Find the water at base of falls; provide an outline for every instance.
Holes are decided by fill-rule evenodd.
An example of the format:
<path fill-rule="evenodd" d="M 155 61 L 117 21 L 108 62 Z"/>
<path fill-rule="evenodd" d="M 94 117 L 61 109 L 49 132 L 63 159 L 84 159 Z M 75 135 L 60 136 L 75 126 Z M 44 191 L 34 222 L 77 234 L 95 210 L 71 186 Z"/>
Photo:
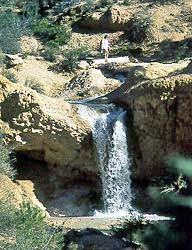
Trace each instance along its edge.
<path fill-rule="evenodd" d="M 102 181 L 103 189 L 103 204 L 104 208 L 102 212 L 107 215 L 111 214 L 115 215 L 116 214 L 123 216 L 128 213 L 131 208 L 131 203 L 132 197 L 131 190 L 130 169 L 130 165 L 131 165 L 128 151 L 126 131 L 125 120 L 126 112 L 122 108 L 118 108 L 112 105 L 94 105 L 94 107 L 83 105 L 79 105 L 79 112 L 80 116 L 84 119 L 90 124 L 97 153 L 96 153 Z M 96 216 L 100 214 L 99 212 L 96 212 Z"/>

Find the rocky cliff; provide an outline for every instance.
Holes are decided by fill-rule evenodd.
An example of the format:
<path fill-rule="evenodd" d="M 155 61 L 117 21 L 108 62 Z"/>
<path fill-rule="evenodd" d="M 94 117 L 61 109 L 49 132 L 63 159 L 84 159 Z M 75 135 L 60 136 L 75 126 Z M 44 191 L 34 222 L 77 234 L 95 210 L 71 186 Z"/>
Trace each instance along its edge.
<path fill-rule="evenodd" d="M 114 102 L 128 108 L 129 112 L 129 127 L 131 135 L 131 142 L 134 152 L 134 161 L 133 176 L 141 179 L 150 176 L 165 174 L 165 158 L 168 154 L 175 153 L 179 153 L 183 155 L 191 156 L 192 152 L 192 128 L 190 115 L 192 111 L 192 97 L 191 93 L 192 87 L 192 74 L 191 63 L 188 62 L 184 69 L 181 68 L 171 72 L 166 75 L 162 75 L 162 65 L 156 66 L 156 75 L 153 69 L 153 78 L 150 70 L 145 69 L 141 67 L 133 67 L 131 71 L 129 68 L 130 79 L 129 76 L 126 83 L 119 88 L 106 96 Z M 177 66 L 181 67 L 182 63 L 181 61 Z"/>
<path fill-rule="evenodd" d="M 93 149 L 90 134 L 90 130 L 87 124 L 79 118 L 76 107 L 69 104 L 61 99 L 49 98 L 27 88 L 23 87 L 18 87 L 18 85 L 10 82 L 2 77 L 0 82 L 1 86 L 1 127 L 6 133 L 7 142 L 12 149 L 15 151 L 29 156 L 29 159 L 37 159 L 45 162 L 50 170 L 54 167 L 58 175 L 63 178 L 73 177 L 85 174 L 89 176 L 89 172 L 97 174 L 98 170 L 96 166 L 93 154 Z"/>

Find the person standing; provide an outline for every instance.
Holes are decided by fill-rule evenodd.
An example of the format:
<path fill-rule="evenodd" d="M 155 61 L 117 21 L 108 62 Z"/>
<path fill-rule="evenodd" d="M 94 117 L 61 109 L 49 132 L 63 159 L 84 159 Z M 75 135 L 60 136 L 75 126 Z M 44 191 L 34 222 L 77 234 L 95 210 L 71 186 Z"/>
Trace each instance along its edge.
<path fill-rule="evenodd" d="M 101 48 L 104 53 L 105 62 L 108 62 L 109 50 L 110 44 L 108 40 L 108 35 L 105 35 L 103 39 L 102 38 L 102 43 Z"/>

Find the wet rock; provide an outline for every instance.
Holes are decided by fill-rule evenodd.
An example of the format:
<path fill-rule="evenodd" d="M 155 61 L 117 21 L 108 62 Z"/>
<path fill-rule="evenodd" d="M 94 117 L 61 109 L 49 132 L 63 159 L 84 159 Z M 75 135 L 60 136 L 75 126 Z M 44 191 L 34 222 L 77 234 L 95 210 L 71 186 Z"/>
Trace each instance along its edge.
<path fill-rule="evenodd" d="M 81 231 L 73 230 L 69 231 L 64 237 L 64 246 L 62 250 L 72 250 L 76 249 L 87 250 L 85 249 L 94 250 L 96 249 L 101 250 L 123 250 L 128 249 L 128 243 L 127 243 L 120 239 L 110 236 L 106 235 L 102 233 L 98 230 L 90 228 L 91 229 L 86 229 Z"/>

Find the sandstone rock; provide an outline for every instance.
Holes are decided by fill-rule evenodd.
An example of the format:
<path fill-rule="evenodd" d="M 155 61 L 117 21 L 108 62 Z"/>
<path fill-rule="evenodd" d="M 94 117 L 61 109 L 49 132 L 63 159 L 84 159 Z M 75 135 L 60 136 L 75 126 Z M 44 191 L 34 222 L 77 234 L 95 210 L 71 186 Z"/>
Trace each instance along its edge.
<path fill-rule="evenodd" d="M 192 87 L 192 75 L 184 73 L 185 69 L 182 71 L 177 71 L 167 76 L 151 80 L 146 80 L 133 86 L 128 83 L 123 85 L 118 89 L 109 94 L 108 98 L 119 104 L 127 105 L 130 112 L 129 117 L 131 117 L 130 122 L 130 132 L 132 135 L 132 140 L 131 145 L 134 152 L 134 159 L 135 165 L 133 168 L 133 176 L 139 178 L 147 178 L 150 176 L 164 174 L 166 165 L 165 166 L 164 157 L 171 153 L 175 152 L 190 156 L 192 153 L 192 131 L 191 120 L 189 117 L 192 111 L 192 97 L 191 93 Z"/>
<path fill-rule="evenodd" d="M 80 69 L 85 70 L 89 68 L 90 67 L 89 63 L 88 63 L 84 60 L 83 60 L 79 62 L 78 67 Z"/>
<path fill-rule="evenodd" d="M 149 79 L 155 79 L 168 76 L 168 75 L 175 74 L 173 73 L 179 71 L 183 70 L 183 72 L 189 73 L 190 69 L 190 59 L 185 59 L 187 60 L 182 60 L 177 63 L 163 63 L 155 62 L 147 63 L 139 62 L 135 63 L 127 61 L 120 61 L 105 65 L 105 70 L 109 71 L 114 74 L 127 74 L 126 87 L 127 88 L 132 86 L 142 81 Z M 124 89 L 125 86 L 120 87 Z M 101 65 L 100 68 L 102 67 Z"/>
<path fill-rule="evenodd" d="M 5 54 L 5 61 L 8 66 L 8 67 L 12 67 L 23 64 L 24 62 L 24 61 L 19 55 L 15 55 Z"/>
<path fill-rule="evenodd" d="M 116 31 L 123 30 L 127 30 L 127 24 L 130 19 L 132 15 L 133 10 L 130 10 L 130 8 L 124 6 L 114 5 L 104 13 L 102 12 L 96 12 L 87 16 L 86 16 L 80 21 L 80 25 L 83 27 L 94 29 L 106 29 L 110 31 Z"/>
<path fill-rule="evenodd" d="M 23 88 L 18 85 L 9 81 L 9 80 L 1 75 L 0 76 L 0 102 L 2 102 L 7 96 L 9 94 L 15 90 L 16 88 L 19 89 Z"/>
<path fill-rule="evenodd" d="M 45 213 L 45 215 L 49 216 L 48 212 L 47 212 L 45 207 L 43 205 L 37 198 L 35 194 L 35 187 L 34 183 L 30 182 L 32 181 L 26 180 L 17 180 L 17 182 L 20 188 L 21 188 L 24 195 L 29 201 L 30 202 L 35 206 L 36 206 L 40 209 Z"/>
<path fill-rule="evenodd" d="M 76 76 L 67 84 L 64 87 L 61 94 L 62 95 L 67 99 L 72 100 L 81 99 L 98 95 L 108 92 L 114 89 L 119 86 L 120 86 L 120 81 L 104 77 L 104 76 L 100 70 L 96 69 L 90 69 L 79 73 L 81 74 Z"/>
<path fill-rule="evenodd" d="M 63 178 L 79 176 L 83 173 L 87 175 L 91 174 L 96 175 L 98 171 L 94 158 L 90 138 L 90 129 L 86 123 L 79 118 L 76 108 L 60 99 L 49 98 L 38 94 L 34 91 L 30 91 L 27 87 L 19 90 L 15 86 L 15 91 L 10 92 L 6 98 L 1 103 L 1 112 L 2 126 L 6 126 L 8 144 L 13 146 L 16 152 L 23 152 L 28 155 L 30 159 L 36 159 L 45 161 L 50 167 L 54 165 L 56 168 L 57 175 Z M 9 88 L 9 81 L 6 87 Z M 34 153 L 39 151 L 39 154 Z M 18 141 L 18 136 L 20 137 Z"/>

